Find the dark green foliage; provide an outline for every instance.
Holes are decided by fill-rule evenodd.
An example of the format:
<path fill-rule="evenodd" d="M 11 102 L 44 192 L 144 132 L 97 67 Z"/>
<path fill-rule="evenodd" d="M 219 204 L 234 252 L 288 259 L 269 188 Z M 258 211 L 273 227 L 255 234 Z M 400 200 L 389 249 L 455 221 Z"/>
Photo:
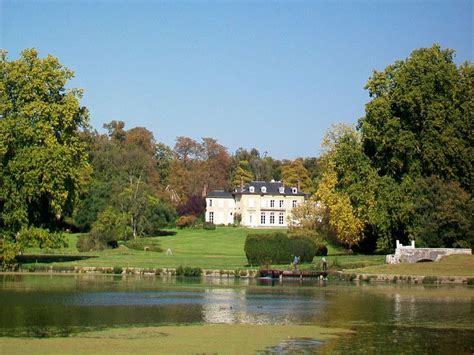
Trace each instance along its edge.
<path fill-rule="evenodd" d="M 412 215 L 409 227 L 411 234 L 415 239 L 419 247 L 470 247 L 474 246 L 474 202 L 469 194 L 461 188 L 457 182 L 445 182 L 435 176 L 427 178 L 420 178 L 415 181 L 413 195 Z"/>
<path fill-rule="evenodd" d="M 148 237 L 161 236 L 173 236 L 177 234 L 177 232 L 176 231 L 162 230 L 158 230 L 152 235 Z"/>
<path fill-rule="evenodd" d="M 317 245 L 316 249 L 315 256 L 327 256 L 328 252 L 328 249 L 326 245 L 322 244 L 318 245 Z"/>
<path fill-rule="evenodd" d="M 180 265 L 176 270 L 176 275 L 179 276 L 197 277 L 201 276 L 202 272 L 202 269 L 198 268 L 194 268 L 186 266 L 184 267 Z"/>
<path fill-rule="evenodd" d="M 205 222 L 203 225 L 203 229 L 208 230 L 215 230 L 216 228 L 215 224 L 211 222 Z"/>
<path fill-rule="evenodd" d="M 290 256 L 296 256 L 300 257 L 300 262 L 311 262 L 316 254 L 317 248 L 315 242 L 311 239 L 307 237 L 301 236 L 290 236 L 288 239 L 288 249 Z"/>
<path fill-rule="evenodd" d="M 110 182 L 94 181 L 87 194 L 82 199 L 76 213 L 75 212 L 74 219 L 75 225 L 82 231 L 89 231 L 92 225 L 97 219 L 98 214 L 106 208 L 112 193 L 112 187 Z"/>
<path fill-rule="evenodd" d="M 292 262 L 294 256 L 299 256 L 302 262 L 312 262 L 316 251 L 316 245 L 311 239 L 299 236 L 290 237 L 286 234 L 281 232 L 277 232 L 269 234 L 249 234 L 246 239 L 244 250 L 248 261 L 250 265 L 281 264 L 288 264 Z"/>
<path fill-rule="evenodd" d="M 437 175 L 444 180 L 458 180 L 462 187 L 471 192 L 473 187 L 474 149 L 472 132 L 474 131 L 473 109 L 473 64 L 465 64 L 458 68 L 454 62 L 454 51 L 449 49 L 441 49 L 439 45 L 434 45 L 430 48 L 415 49 L 405 61 L 397 61 L 381 72 L 375 71 L 366 86 L 372 99 L 366 106 L 366 116 L 359 121 L 365 151 L 381 175 L 388 175 L 400 181 L 405 174 L 426 176 Z"/>
<path fill-rule="evenodd" d="M 438 282 L 438 278 L 435 276 L 425 276 L 422 281 L 422 284 L 433 284 Z"/>
<path fill-rule="evenodd" d="M 176 232 L 173 232 L 174 234 L 170 234 L 172 232 L 162 231 L 161 228 L 173 226 L 177 217 L 175 209 L 169 204 L 163 201 L 155 200 L 148 204 L 147 209 L 144 214 L 144 218 L 143 223 L 144 227 L 143 231 L 144 235 L 148 236 L 165 235 L 172 235 L 176 234 Z"/>

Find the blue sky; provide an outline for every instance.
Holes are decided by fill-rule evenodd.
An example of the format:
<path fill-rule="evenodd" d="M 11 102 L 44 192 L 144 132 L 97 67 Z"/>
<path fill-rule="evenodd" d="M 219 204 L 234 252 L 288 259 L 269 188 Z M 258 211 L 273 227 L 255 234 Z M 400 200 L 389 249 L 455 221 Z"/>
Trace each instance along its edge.
<path fill-rule="evenodd" d="M 434 42 L 456 50 L 456 63 L 473 59 L 473 1 L 467 1 L 224 1 L 189 1 L 173 2 L 139 1 L 13 1 L 0 0 L 0 47 L 7 50 L 11 59 L 16 59 L 23 48 L 36 47 L 42 56 L 52 54 L 77 74 L 69 86 L 84 88 L 85 94 L 82 103 L 90 109 L 91 123 L 97 129 L 113 119 L 126 121 L 127 127 L 143 126 L 153 131 L 157 140 L 173 146 L 176 136 L 215 137 L 232 152 L 239 147 L 256 148 L 277 158 L 319 155 L 321 138 L 332 123 L 355 123 L 364 113 L 364 105 L 369 99 L 364 86 L 373 69 L 381 70 L 398 59 L 405 59 L 413 49 L 431 46 Z"/>

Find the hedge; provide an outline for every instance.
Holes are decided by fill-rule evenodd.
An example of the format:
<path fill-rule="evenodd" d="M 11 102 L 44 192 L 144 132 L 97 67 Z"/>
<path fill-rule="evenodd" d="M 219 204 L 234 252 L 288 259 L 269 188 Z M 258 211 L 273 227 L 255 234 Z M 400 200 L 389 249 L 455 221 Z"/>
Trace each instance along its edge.
<path fill-rule="evenodd" d="M 249 265 L 282 264 L 288 264 L 292 262 L 294 256 L 299 256 L 301 262 L 312 262 L 317 250 L 316 244 L 309 238 L 302 236 L 294 236 L 290 237 L 286 234 L 281 232 L 277 232 L 269 234 L 249 234 L 246 239 L 244 248 Z"/>

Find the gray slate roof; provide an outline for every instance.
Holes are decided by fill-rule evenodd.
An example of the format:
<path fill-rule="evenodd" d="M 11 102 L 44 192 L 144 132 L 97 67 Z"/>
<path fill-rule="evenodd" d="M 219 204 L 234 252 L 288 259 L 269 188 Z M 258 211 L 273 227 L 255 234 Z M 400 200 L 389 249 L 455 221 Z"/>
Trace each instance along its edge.
<path fill-rule="evenodd" d="M 285 186 L 284 193 L 280 193 L 280 187 L 282 187 L 285 185 L 281 182 L 273 182 L 257 181 L 253 181 L 246 185 L 242 191 L 240 187 L 236 189 L 235 194 L 255 194 L 276 195 L 308 195 L 300 190 L 295 194 L 292 191 L 292 186 Z M 255 189 L 255 193 L 250 193 L 249 189 L 252 185 Z M 266 187 L 266 193 L 262 193 L 261 190 L 262 187 Z"/>
<path fill-rule="evenodd" d="M 212 191 L 205 197 L 210 198 L 228 198 L 233 199 L 234 197 L 232 193 L 226 192 L 222 190 L 216 190 Z"/>
<path fill-rule="evenodd" d="M 285 185 L 281 182 L 273 182 L 257 181 L 253 181 L 248 184 L 244 186 L 243 190 L 239 187 L 235 189 L 234 193 L 225 192 L 222 190 L 215 190 L 210 192 L 206 197 L 209 198 L 232 198 L 236 195 L 250 194 L 263 195 L 283 195 L 304 196 L 308 196 L 308 194 L 301 191 L 298 191 L 294 194 L 291 186 L 285 186 L 284 193 L 280 193 L 280 187 Z M 248 190 L 252 185 L 255 189 L 253 193 Z M 266 186 L 266 193 L 262 193 L 261 188 Z"/>

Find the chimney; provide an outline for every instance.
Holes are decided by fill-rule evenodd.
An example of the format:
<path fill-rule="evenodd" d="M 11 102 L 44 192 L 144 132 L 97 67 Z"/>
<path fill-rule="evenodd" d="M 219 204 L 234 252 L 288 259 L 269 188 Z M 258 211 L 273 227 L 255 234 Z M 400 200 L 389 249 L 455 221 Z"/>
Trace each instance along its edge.
<path fill-rule="evenodd" d="M 297 184 L 297 188 L 299 194 L 300 191 L 300 179 L 298 179 Z"/>
<path fill-rule="evenodd" d="M 242 177 L 241 177 L 240 192 L 243 192 L 244 188 L 244 182 Z"/>
<path fill-rule="evenodd" d="M 204 184 L 203 187 L 202 196 L 204 199 L 207 195 L 207 184 Z"/>

